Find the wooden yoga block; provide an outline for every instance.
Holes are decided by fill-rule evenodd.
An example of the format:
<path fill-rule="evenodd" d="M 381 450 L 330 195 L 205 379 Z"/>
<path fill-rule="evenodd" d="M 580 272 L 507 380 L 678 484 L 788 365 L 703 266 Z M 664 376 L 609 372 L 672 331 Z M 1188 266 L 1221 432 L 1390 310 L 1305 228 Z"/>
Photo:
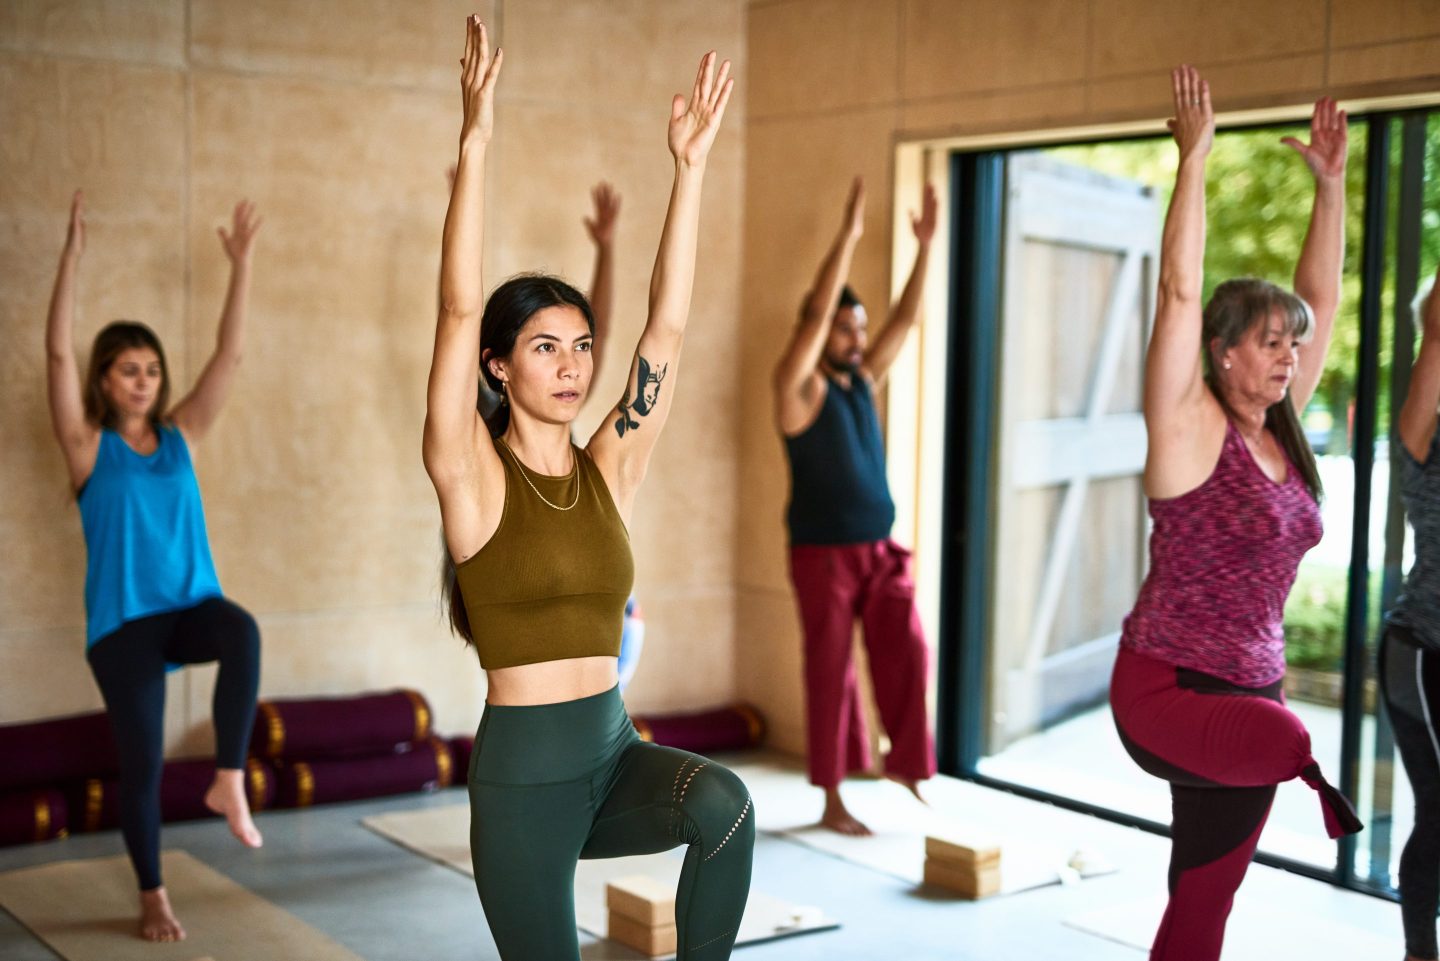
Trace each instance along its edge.
<path fill-rule="evenodd" d="M 998 842 L 991 839 L 976 837 L 964 838 L 952 836 L 948 837 L 934 835 L 926 837 L 925 852 L 928 859 L 979 869 L 993 866 L 999 868 L 1001 854 L 1001 848 Z"/>
<path fill-rule="evenodd" d="M 675 919 L 675 893 L 671 887 L 647 876 L 636 875 L 617 879 L 606 885 L 606 902 L 608 910 L 608 938 L 651 956 L 656 956 L 676 952 L 678 943 Z"/>
<path fill-rule="evenodd" d="M 675 923 L 675 893 L 672 887 L 647 876 L 636 875 L 617 879 L 606 885 L 606 905 L 610 911 L 648 927 L 668 925 L 673 927 Z"/>
<path fill-rule="evenodd" d="M 1001 884 L 1000 868 L 998 860 L 991 866 L 976 868 L 950 861 L 927 857 L 924 866 L 923 878 L 925 883 L 941 887 L 972 900 L 991 896 L 999 892 Z"/>
<path fill-rule="evenodd" d="M 678 946 L 677 928 L 673 922 L 665 925 L 649 926 L 612 910 L 608 914 L 608 938 L 652 957 L 674 953 Z"/>

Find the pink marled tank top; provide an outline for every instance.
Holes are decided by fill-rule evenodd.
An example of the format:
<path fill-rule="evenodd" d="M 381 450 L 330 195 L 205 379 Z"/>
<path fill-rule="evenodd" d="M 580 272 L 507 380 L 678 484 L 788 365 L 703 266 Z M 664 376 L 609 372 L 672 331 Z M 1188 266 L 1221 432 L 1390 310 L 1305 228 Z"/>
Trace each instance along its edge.
<path fill-rule="evenodd" d="M 1149 511 L 1154 523 L 1150 543 L 1151 567 L 1136 604 L 1123 624 L 1121 646 L 1153 659 L 1209 674 L 1246 687 L 1263 687 L 1280 679 L 1285 673 L 1283 609 L 1302 556 L 1320 540 L 1322 531 L 1319 509 L 1288 456 L 1286 481 L 1277 484 L 1262 472 L 1233 423 L 1229 423 L 1215 470 L 1203 484 L 1179 497 L 1149 501 Z"/>

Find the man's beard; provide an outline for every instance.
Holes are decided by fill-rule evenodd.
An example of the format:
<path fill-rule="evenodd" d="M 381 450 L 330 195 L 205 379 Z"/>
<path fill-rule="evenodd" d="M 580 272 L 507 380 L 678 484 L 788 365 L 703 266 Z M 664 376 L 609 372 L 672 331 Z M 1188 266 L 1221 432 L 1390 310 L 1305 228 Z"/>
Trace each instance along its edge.
<path fill-rule="evenodd" d="M 837 359 L 828 355 L 825 359 L 827 364 L 837 373 L 853 376 L 859 375 L 861 363 L 857 361 L 853 362 L 847 358 Z"/>

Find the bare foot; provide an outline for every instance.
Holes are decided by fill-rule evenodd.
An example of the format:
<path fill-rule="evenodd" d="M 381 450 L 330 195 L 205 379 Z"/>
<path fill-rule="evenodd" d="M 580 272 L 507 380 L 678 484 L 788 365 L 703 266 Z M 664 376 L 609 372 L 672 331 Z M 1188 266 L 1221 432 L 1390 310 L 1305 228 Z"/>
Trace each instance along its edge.
<path fill-rule="evenodd" d="M 157 942 L 171 942 L 185 940 L 186 933 L 176 918 L 171 908 L 165 888 L 162 886 L 152 890 L 140 892 L 141 917 L 139 934 L 142 939 Z"/>
<path fill-rule="evenodd" d="M 896 775 L 886 774 L 885 777 L 889 780 L 901 785 L 911 792 L 918 801 L 928 806 L 928 802 L 922 795 L 920 789 L 920 781 L 917 779 L 907 778 Z"/>
<path fill-rule="evenodd" d="M 843 835 L 854 836 L 870 836 L 874 833 L 865 825 L 850 814 L 843 803 L 838 788 L 827 788 L 825 806 L 821 821 L 822 826 Z"/>
<path fill-rule="evenodd" d="M 205 795 L 204 802 L 211 811 L 225 816 L 231 831 L 242 843 L 251 848 L 259 848 L 264 842 L 252 819 L 248 801 L 244 790 L 243 771 L 236 769 L 222 769 L 216 771 L 215 778 Z"/>

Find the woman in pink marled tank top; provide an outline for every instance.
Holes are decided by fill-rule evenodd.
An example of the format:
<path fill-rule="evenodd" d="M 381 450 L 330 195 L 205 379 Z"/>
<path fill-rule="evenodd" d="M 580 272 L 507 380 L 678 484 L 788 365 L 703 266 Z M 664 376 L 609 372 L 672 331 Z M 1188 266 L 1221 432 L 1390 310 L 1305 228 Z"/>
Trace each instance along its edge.
<path fill-rule="evenodd" d="M 1318 471 L 1297 417 L 1318 385 L 1340 295 L 1347 132 L 1345 114 L 1327 97 L 1315 104 L 1309 145 L 1286 137 L 1316 176 L 1313 214 L 1295 277 L 1296 295 L 1259 279 L 1222 282 L 1202 311 L 1200 302 L 1205 235 L 1205 163 L 1215 132 L 1208 85 L 1187 65 L 1172 73 L 1176 117 L 1169 122 L 1181 155 L 1164 231 L 1155 324 L 1147 356 L 1144 410 L 1149 446 L 1144 480 L 1152 517 L 1151 570 L 1125 623 L 1111 687 L 1111 703 L 1121 741 L 1143 770 L 1171 782 L 1173 808 L 1170 901 L 1151 950 L 1152 961 L 1218 959 L 1230 905 L 1256 848 L 1278 783 L 1300 777 L 1319 793 L 1329 836 L 1358 831 L 1361 826 L 1347 801 L 1322 778 L 1303 724 L 1283 705 L 1283 608 L 1302 556 L 1321 539 Z"/>

